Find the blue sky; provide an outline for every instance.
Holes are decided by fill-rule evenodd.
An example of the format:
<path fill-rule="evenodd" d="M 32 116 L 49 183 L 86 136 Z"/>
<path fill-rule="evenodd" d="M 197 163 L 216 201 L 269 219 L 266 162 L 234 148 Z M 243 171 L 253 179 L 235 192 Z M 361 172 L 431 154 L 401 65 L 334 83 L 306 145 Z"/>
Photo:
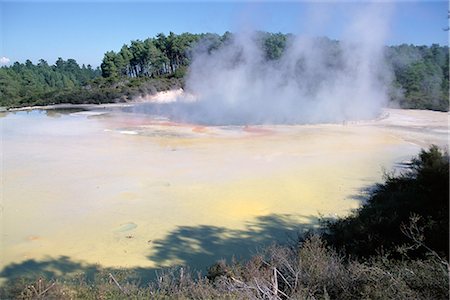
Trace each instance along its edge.
<path fill-rule="evenodd" d="M 57 57 L 73 58 L 82 63 L 98 66 L 105 52 L 109 50 L 118 50 L 123 44 L 135 39 L 143 39 L 154 36 L 158 33 L 172 31 L 176 33 L 189 32 L 197 33 L 206 32 L 213 32 L 221 34 L 226 31 L 236 32 L 246 27 L 265 31 L 326 36 L 339 40 L 353 9 L 365 4 L 354 2 L 330 1 L 321 3 L 309 1 L 285 2 L 262 2 L 258 1 L 246 2 L 233 1 L 225 2 L 190 2 L 112 1 L 82 1 L 78 2 L 60 1 L 45 2 L 39 1 L 8 1 L 0 0 L 0 57 L 7 57 L 11 62 L 30 59 L 34 62 L 41 58 L 45 59 L 50 63 L 54 63 Z M 380 3 L 392 7 L 388 36 L 386 41 L 388 45 L 406 43 L 431 45 L 433 43 L 448 45 L 448 32 L 441 30 L 448 25 L 447 15 L 448 7 L 447 1 L 397 1 Z M 320 26 L 309 26 L 313 17 L 324 20 Z M 367 28 L 368 36 L 375 28 Z"/>

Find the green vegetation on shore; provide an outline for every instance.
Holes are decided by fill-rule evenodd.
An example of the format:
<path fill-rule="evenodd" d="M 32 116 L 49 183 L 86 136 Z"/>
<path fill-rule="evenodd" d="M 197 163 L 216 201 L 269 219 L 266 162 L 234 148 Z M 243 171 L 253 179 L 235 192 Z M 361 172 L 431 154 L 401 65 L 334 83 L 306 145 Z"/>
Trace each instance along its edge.
<path fill-rule="evenodd" d="M 41 59 L 36 66 L 29 60 L 25 64 L 15 63 L 10 67 L 0 67 L 0 106 L 9 107 L 16 107 L 59 104 L 63 103 L 80 104 L 96 104 L 118 102 L 125 102 L 137 96 L 154 93 L 174 88 L 181 87 L 181 79 L 166 77 L 153 78 L 139 77 L 124 80 L 115 80 L 102 78 L 100 68 L 94 69 L 89 65 L 80 67 L 76 61 L 72 59 L 64 60 L 59 58 L 53 66 Z"/>
<path fill-rule="evenodd" d="M 206 275 L 196 275 L 185 268 L 177 268 L 157 273 L 154 280 L 144 280 L 124 270 L 108 270 L 85 266 L 86 272 L 74 278 L 50 276 L 44 274 L 58 274 L 45 271 L 38 280 L 33 273 L 21 279 L 10 278 L 0 291 L 3 299 L 175 299 L 384 299 L 449 299 L 449 251 L 448 247 L 449 227 L 448 204 L 449 188 L 449 155 L 433 145 L 429 150 L 423 150 L 401 174 L 387 176 L 386 181 L 371 191 L 360 208 L 348 217 L 324 222 L 320 230 L 286 246 L 273 245 L 264 249 L 247 261 L 220 261 L 210 267 Z M 62 271 L 75 267 L 84 270 L 66 258 L 55 263 L 35 262 L 35 266 L 43 265 Z"/>
<path fill-rule="evenodd" d="M 386 175 L 385 183 L 377 186 L 370 192 L 370 196 L 365 204 L 348 217 L 337 221 L 325 222 L 326 230 L 323 235 L 324 239 L 330 244 L 339 249 L 343 249 L 347 254 L 359 257 L 366 257 L 380 253 L 388 253 L 392 255 L 401 255 L 406 248 L 402 248 L 414 239 L 418 247 L 408 248 L 408 255 L 415 257 L 423 257 L 433 249 L 434 254 L 447 260 L 449 256 L 449 159 L 448 154 L 443 154 L 437 146 L 433 146 L 427 151 L 422 151 L 418 158 L 414 159 L 408 169 L 399 175 Z"/>
<path fill-rule="evenodd" d="M 234 34 L 227 32 L 222 35 L 208 33 L 204 34 L 183 33 L 178 35 L 171 32 L 169 35 L 159 34 L 153 38 L 132 41 L 129 45 L 125 44 L 117 51 L 106 51 L 100 67 L 95 69 L 89 66 L 79 66 L 73 58 L 66 61 L 60 58 L 51 67 L 45 60 L 40 60 L 36 66 L 29 59 L 24 63 L 17 62 L 10 66 L 0 68 L 0 106 L 11 107 L 65 103 L 102 103 L 124 101 L 129 101 L 138 96 L 183 86 L 186 73 L 194 53 L 199 49 L 213 52 L 231 40 Z M 448 111 L 449 107 L 449 54 L 448 47 L 434 44 L 430 46 L 404 45 L 386 47 L 386 60 L 394 75 L 391 81 L 391 101 L 403 108 L 427 109 Z M 268 61 L 279 59 L 292 38 L 290 34 L 258 32 L 257 39 Z M 323 46 L 330 48 L 331 61 L 336 61 L 329 68 L 338 68 L 340 59 L 339 42 L 323 38 Z"/>
<path fill-rule="evenodd" d="M 9 67 L 4 67 L 0 68 L 0 106 L 12 107 L 16 107 L 31 105 L 48 104 L 60 95 L 72 93 L 84 87 L 88 89 L 89 82 L 100 75 L 100 69 L 93 69 L 90 65 L 86 66 L 82 64 L 81 68 L 78 63 L 73 59 L 64 60 L 59 58 L 54 65 L 50 65 L 44 60 L 41 59 L 35 66 L 29 59 L 23 64 L 16 62 Z"/>

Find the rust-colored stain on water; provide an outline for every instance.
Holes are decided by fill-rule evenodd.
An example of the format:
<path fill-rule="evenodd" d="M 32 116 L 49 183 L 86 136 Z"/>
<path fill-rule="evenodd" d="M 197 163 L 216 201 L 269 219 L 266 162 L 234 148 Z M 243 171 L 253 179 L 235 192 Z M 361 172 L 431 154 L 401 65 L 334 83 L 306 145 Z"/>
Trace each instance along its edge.
<path fill-rule="evenodd" d="M 253 126 L 250 126 L 246 125 L 245 127 L 244 125 L 243 131 L 250 133 L 258 134 L 261 135 L 272 134 L 273 132 L 273 131 L 266 128 L 257 127 Z"/>
<path fill-rule="evenodd" d="M 204 126 L 194 126 L 192 129 L 193 132 L 200 133 L 204 133 L 208 132 L 207 128 Z"/>

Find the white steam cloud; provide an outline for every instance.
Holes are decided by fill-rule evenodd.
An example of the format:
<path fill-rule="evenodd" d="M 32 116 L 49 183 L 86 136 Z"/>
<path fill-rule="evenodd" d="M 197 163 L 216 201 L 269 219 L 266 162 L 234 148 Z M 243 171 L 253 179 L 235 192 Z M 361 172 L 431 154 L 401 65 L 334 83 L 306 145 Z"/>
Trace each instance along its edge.
<path fill-rule="evenodd" d="M 387 27 L 386 9 L 378 5 L 370 5 L 355 15 L 349 24 L 341 41 L 337 42 L 324 38 L 313 38 L 302 36 L 293 37 L 288 43 L 286 49 L 278 60 L 267 60 L 258 40 L 258 33 L 236 33 L 230 41 L 220 48 L 210 53 L 200 46 L 194 54 L 186 82 L 186 90 L 198 99 L 194 102 L 183 102 L 183 98 L 176 103 L 158 108 L 158 112 L 180 121 L 208 124 L 224 125 L 337 122 L 373 118 L 379 114 L 381 109 L 387 102 L 387 92 L 391 74 L 384 61 L 384 40 Z"/>
<path fill-rule="evenodd" d="M 9 63 L 10 61 L 10 59 L 4 56 L 2 57 L 0 57 L 0 65 L 5 65 Z"/>

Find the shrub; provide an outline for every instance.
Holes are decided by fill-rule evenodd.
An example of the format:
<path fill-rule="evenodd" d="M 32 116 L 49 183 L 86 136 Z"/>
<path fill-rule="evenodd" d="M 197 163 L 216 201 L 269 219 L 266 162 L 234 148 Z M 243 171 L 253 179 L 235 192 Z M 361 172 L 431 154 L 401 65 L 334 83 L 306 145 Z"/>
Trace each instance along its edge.
<path fill-rule="evenodd" d="M 390 253 L 395 256 L 395 249 L 403 245 L 411 243 L 411 239 L 405 235 L 401 228 L 409 223 L 411 216 L 418 216 L 418 225 L 422 229 L 424 242 L 428 247 L 435 250 L 439 255 L 448 259 L 449 227 L 448 215 L 449 207 L 449 155 L 440 150 L 435 145 L 426 150 L 422 150 L 418 157 L 413 160 L 409 169 L 398 176 L 388 175 L 384 184 L 378 185 L 370 196 L 367 202 L 352 214 L 344 219 L 325 221 L 323 237 L 330 245 L 343 250 L 348 254 L 360 257 L 368 257 L 377 253 Z M 424 257 L 428 250 L 423 246 L 408 253 L 414 257 Z"/>

